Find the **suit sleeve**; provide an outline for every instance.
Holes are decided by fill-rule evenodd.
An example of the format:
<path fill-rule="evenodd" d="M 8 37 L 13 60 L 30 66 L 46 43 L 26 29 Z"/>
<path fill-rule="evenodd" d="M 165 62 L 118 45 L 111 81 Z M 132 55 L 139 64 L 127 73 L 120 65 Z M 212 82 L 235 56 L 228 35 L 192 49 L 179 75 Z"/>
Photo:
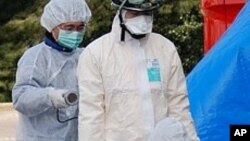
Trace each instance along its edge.
<path fill-rule="evenodd" d="M 175 117 L 175 118 L 183 123 L 184 126 L 188 136 L 189 136 L 192 141 L 199 141 L 199 140 L 196 133 L 191 115 L 189 108 L 189 103 L 187 95 L 186 81 L 181 62 L 178 54 L 176 50 L 173 55 L 173 60 L 172 64 L 171 71 L 168 88 L 168 94 L 169 112 L 169 116 Z"/>
<path fill-rule="evenodd" d="M 43 60 L 38 58 L 39 53 L 35 54 L 34 52 L 30 52 L 30 50 L 28 50 L 22 57 L 19 61 L 18 63 L 18 67 L 16 75 L 16 82 L 12 90 L 12 98 L 13 104 L 16 110 L 25 115 L 31 117 L 36 116 L 46 111 L 53 106 L 52 105 L 52 104 L 48 97 L 48 94 L 52 88 L 46 87 L 46 84 L 47 80 L 45 71 L 46 69 L 45 65 L 43 61 Z"/>
<path fill-rule="evenodd" d="M 79 141 L 104 141 L 104 91 L 101 74 L 100 73 L 100 66 L 97 61 L 97 60 L 88 48 L 83 51 L 83 52 L 80 57 L 77 71 L 79 88 L 80 97 L 79 104 L 79 115 L 78 119 L 79 127 L 78 126 L 79 132 Z"/>

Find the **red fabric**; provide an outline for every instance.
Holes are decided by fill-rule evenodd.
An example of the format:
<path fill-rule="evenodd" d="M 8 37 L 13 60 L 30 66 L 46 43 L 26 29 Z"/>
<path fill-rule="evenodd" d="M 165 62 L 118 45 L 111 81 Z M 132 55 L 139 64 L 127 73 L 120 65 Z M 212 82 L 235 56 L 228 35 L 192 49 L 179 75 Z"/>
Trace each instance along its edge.
<path fill-rule="evenodd" d="M 245 4 L 246 0 L 202 0 L 201 3 L 200 7 L 201 7 L 204 18 L 204 52 L 206 53 L 214 44 L 231 24 L 234 20 L 240 10 L 243 6 Z"/>

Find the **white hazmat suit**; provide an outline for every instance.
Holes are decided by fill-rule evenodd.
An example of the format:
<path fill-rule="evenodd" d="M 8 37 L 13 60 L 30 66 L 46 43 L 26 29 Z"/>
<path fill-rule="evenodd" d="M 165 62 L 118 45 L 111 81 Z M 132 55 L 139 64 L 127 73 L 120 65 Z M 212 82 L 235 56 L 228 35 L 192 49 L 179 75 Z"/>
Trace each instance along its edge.
<path fill-rule="evenodd" d="M 183 73 L 182 65 L 175 47 L 173 43 L 159 34 L 151 33 L 144 38 L 137 40 L 127 34 L 124 42 L 120 41 L 121 29 L 119 25 L 118 13 L 114 20 L 111 32 L 101 37 L 90 44 L 80 56 L 77 72 L 78 76 L 80 96 L 79 107 L 79 141 L 148 141 L 150 135 L 153 131 L 156 124 L 161 120 L 167 117 L 172 117 L 182 122 L 184 125 L 189 137 L 194 141 L 198 140 L 195 131 L 189 110 L 189 104 L 187 96 L 185 77 Z"/>

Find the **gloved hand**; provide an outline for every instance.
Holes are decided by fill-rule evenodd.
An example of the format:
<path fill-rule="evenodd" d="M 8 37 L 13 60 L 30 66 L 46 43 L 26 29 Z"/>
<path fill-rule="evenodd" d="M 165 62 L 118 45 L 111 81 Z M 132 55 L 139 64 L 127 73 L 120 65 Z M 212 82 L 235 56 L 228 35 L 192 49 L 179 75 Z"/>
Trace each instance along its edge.
<path fill-rule="evenodd" d="M 51 100 L 53 106 L 58 109 L 61 108 L 66 108 L 71 105 L 68 104 L 68 102 L 67 104 L 64 96 L 67 94 L 72 92 L 72 91 L 64 89 L 56 89 L 52 88 L 49 93 L 48 95 L 50 100 Z"/>
<path fill-rule="evenodd" d="M 171 117 L 168 117 L 162 120 L 157 123 L 155 128 L 150 136 L 149 140 L 147 141 L 191 141 L 187 135 L 186 131 L 183 126 L 181 122 L 176 120 L 175 119 Z"/>

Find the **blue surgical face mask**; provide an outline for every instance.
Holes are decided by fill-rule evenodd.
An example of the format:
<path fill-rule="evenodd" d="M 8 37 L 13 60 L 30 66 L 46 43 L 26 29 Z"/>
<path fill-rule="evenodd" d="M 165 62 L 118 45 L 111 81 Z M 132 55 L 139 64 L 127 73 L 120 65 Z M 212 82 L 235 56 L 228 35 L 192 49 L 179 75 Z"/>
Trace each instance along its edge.
<path fill-rule="evenodd" d="M 72 31 L 70 31 L 59 29 L 59 33 L 57 41 L 59 44 L 65 47 L 72 49 L 76 49 L 78 46 L 79 48 L 79 46 L 83 40 L 84 34 L 84 32 Z"/>

